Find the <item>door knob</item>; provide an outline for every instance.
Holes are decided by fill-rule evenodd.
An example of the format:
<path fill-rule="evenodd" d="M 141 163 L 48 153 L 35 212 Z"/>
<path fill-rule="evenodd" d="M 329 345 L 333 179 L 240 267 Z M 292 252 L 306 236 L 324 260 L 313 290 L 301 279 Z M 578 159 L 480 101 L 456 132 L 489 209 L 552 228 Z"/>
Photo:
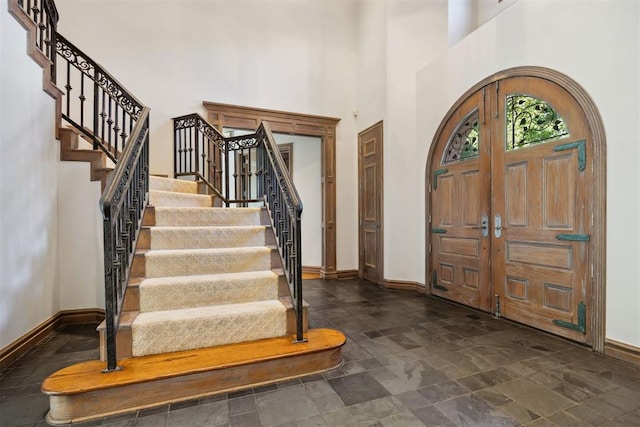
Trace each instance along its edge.
<path fill-rule="evenodd" d="M 494 228 L 494 234 L 496 238 L 500 238 L 502 233 L 503 228 L 502 225 L 502 219 L 500 215 L 496 213 L 494 221 L 495 230 Z"/>
<path fill-rule="evenodd" d="M 482 229 L 481 233 L 482 237 L 487 237 L 489 232 L 488 219 L 488 217 L 485 213 L 481 218 L 481 226 L 474 226 L 470 228 L 475 229 Z"/>

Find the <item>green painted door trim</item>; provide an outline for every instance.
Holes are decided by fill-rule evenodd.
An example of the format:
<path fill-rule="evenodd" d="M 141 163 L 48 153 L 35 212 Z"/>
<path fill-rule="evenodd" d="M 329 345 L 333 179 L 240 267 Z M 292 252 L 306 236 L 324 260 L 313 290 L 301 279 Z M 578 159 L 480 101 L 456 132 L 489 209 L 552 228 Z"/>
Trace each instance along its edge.
<path fill-rule="evenodd" d="M 558 240 L 565 241 L 581 241 L 586 242 L 590 241 L 590 235 L 586 234 L 558 234 L 554 237 Z"/>
<path fill-rule="evenodd" d="M 448 172 L 448 169 L 438 169 L 433 172 L 433 188 L 434 190 L 437 189 L 437 184 L 438 176 L 444 174 Z"/>
<path fill-rule="evenodd" d="M 576 324 L 560 320 L 553 320 L 553 323 L 558 326 L 562 327 L 576 331 L 586 334 L 586 306 L 584 302 L 580 302 L 578 306 L 578 323 Z"/>
<path fill-rule="evenodd" d="M 446 229 L 436 228 L 432 228 L 432 233 L 440 234 L 444 234 L 448 232 L 447 231 Z"/>
<path fill-rule="evenodd" d="M 443 291 L 448 291 L 448 288 L 445 287 L 437 284 L 437 273 L 434 271 L 432 274 L 432 288 L 437 289 Z"/>
<path fill-rule="evenodd" d="M 569 143 L 561 144 L 554 147 L 554 151 L 560 151 L 572 149 L 577 148 L 578 152 L 578 168 L 580 172 L 584 171 L 586 167 L 586 140 L 574 142 Z"/>

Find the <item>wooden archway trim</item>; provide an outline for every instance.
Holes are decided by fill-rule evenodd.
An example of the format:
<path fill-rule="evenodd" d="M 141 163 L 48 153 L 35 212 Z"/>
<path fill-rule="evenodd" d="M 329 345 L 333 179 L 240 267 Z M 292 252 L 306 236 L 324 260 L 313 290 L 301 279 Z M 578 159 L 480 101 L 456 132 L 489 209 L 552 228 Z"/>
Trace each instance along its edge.
<path fill-rule="evenodd" d="M 593 143 L 593 195 L 594 211 L 600 213 L 594 217 L 592 229 L 594 237 L 590 240 L 593 271 L 588 298 L 592 307 L 589 314 L 591 318 L 590 327 L 591 345 L 593 350 L 601 353 L 605 352 L 605 307 L 606 285 L 606 138 L 603 121 L 594 101 L 585 90 L 579 84 L 569 77 L 557 71 L 542 67 L 524 66 L 507 69 L 494 74 L 482 80 L 465 92 L 453 105 L 442 120 L 434 135 L 428 154 L 425 182 L 427 190 L 431 182 L 430 172 L 437 141 L 447 120 L 470 95 L 491 83 L 510 77 L 534 77 L 547 80 L 559 85 L 568 91 L 585 113 Z M 428 218 L 431 208 L 428 190 L 425 195 L 426 219 L 426 247 L 429 248 L 430 240 Z M 426 279 L 430 278 L 430 262 L 426 262 Z M 430 294 L 430 288 L 426 285 L 426 292 Z"/>
<path fill-rule="evenodd" d="M 207 111 L 207 120 L 220 131 L 225 127 L 229 127 L 256 131 L 262 121 L 267 121 L 274 132 L 317 137 L 321 137 L 322 236 L 322 265 L 320 271 L 321 278 L 332 279 L 337 279 L 336 260 L 336 149 L 336 127 L 340 119 L 336 118 L 242 106 L 203 101 L 203 105 Z"/>

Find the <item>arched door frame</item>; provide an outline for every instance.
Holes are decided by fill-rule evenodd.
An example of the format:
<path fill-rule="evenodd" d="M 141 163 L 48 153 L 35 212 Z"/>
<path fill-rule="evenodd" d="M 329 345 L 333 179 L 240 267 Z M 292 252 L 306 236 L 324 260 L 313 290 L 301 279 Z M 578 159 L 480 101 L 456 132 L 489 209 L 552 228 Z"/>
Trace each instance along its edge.
<path fill-rule="evenodd" d="M 591 340 L 588 344 L 597 352 L 603 353 L 605 349 L 605 307 L 606 285 L 606 139 L 603 122 L 595 103 L 585 90 L 576 81 L 561 73 L 551 69 L 540 67 L 525 66 L 507 69 L 494 74 L 482 80 L 465 92 L 453 105 L 442 120 L 432 140 L 427 159 L 425 182 L 426 232 L 426 248 L 431 244 L 428 219 L 431 212 L 430 195 L 428 189 L 431 182 L 430 171 L 437 142 L 447 121 L 451 116 L 469 96 L 487 85 L 509 77 L 534 77 L 547 80 L 559 85 L 568 91 L 582 109 L 586 116 L 592 141 L 593 157 L 593 188 L 592 194 L 594 205 L 594 211 L 599 214 L 593 216 L 592 237 L 589 242 L 593 269 L 591 282 L 588 286 L 588 299 L 590 303 L 590 332 Z M 428 258 L 426 264 L 426 278 L 431 277 L 431 255 L 426 251 Z M 430 293 L 430 288 L 427 284 L 425 292 Z"/>
<path fill-rule="evenodd" d="M 322 193 L 322 265 L 320 269 L 320 277 L 324 279 L 338 279 L 336 264 L 336 160 L 336 128 L 340 119 L 336 118 L 234 105 L 203 101 L 203 105 L 207 111 L 207 120 L 220 131 L 225 127 L 244 129 L 255 131 L 263 120 L 269 122 L 272 131 L 297 135 L 320 137 L 321 141 L 321 171 Z"/>

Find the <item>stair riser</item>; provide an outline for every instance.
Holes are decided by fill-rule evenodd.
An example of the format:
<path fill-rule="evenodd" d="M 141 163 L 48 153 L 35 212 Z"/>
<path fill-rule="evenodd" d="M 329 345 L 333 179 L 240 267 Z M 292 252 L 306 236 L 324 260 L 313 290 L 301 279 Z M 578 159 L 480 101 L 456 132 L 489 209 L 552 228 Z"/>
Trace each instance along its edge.
<path fill-rule="evenodd" d="M 199 191 L 200 189 L 198 183 L 194 181 L 184 180 L 177 180 L 166 178 L 150 176 L 149 185 L 150 190 L 154 190 L 174 192 L 178 192 L 188 194 L 204 194 Z"/>
<path fill-rule="evenodd" d="M 130 274 L 130 278 L 142 278 L 146 276 L 145 259 L 145 252 L 136 252 L 134 255 L 134 259 L 132 263 Z"/>
<path fill-rule="evenodd" d="M 155 213 L 156 211 L 154 206 L 147 206 L 144 211 L 142 223 L 143 228 L 144 227 L 148 227 L 155 226 L 156 224 L 156 215 Z"/>
<path fill-rule="evenodd" d="M 140 231 L 136 248 L 138 250 L 143 250 L 151 248 L 151 231 L 149 227 L 145 225 Z M 273 232 L 270 228 L 266 228 L 264 232 L 264 240 L 263 244 L 269 246 L 275 246 L 276 242 Z M 246 246 L 252 246 L 251 244 Z M 209 247 L 215 247 L 214 245 Z"/>
<path fill-rule="evenodd" d="M 130 283 L 126 291 L 122 309 L 123 312 L 135 311 L 139 311 L 140 307 L 140 294 L 138 286 L 132 286 Z"/>
<path fill-rule="evenodd" d="M 128 327 L 124 327 L 120 326 L 116 334 L 116 358 L 119 360 L 132 357 L 132 340 L 131 329 Z M 106 348 L 106 330 L 99 330 L 100 348 L 100 361 L 107 361 Z"/>
<path fill-rule="evenodd" d="M 144 277 L 151 278 L 183 276 L 188 275 L 221 274 L 239 272 L 262 271 L 272 269 L 272 256 L 271 251 L 260 255 L 250 256 L 240 256 L 209 254 L 186 254 L 180 258 L 174 258 L 170 256 L 156 255 L 158 256 L 147 254 L 145 258 L 145 272 Z"/>
<path fill-rule="evenodd" d="M 171 310 L 212 305 L 237 304 L 245 302 L 272 300 L 278 299 L 277 277 L 270 278 L 259 278 L 252 281 L 242 280 L 208 281 L 175 284 L 173 283 L 161 286 L 140 286 L 140 312 Z"/>
<path fill-rule="evenodd" d="M 148 382 L 112 388 L 75 395 L 50 395 L 50 411 L 47 417 L 48 422 L 55 425 L 74 423 L 161 405 L 234 391 L 249 387 L 269 384 L 305 375 L 311 375 L 339 367 L 342 363 L 341 349 L 337 347 L 310 354 L 300 355 L 200 373 L 173 378 L 152 380 Z"/>
<path fill-rule="evenodd" d="M 296 315 L 295 311 L 292 306 L 288 306 L 286 313 L 286 321 L 287 335 L 295 336 L 296 332 Z M 308 330 L 308 307 L 304 305 L 303 310 L 303 321 L 302 323 L 303 327 L 303 331 L 306 333 Z"/>
<path fill-rule="evenodd" d="M 136 246 L 136 250 L 146 250 L 150 249 L 151 241 L 151 236 L 150 229 L 147 227 L 143 226 L 140 231 L 138 236 L 138 240 Z"/>
<path fill-rule="evenodd" d="M 223 221 L 212 220 L 210 215 L 205 215 L 205 217 L 199 220 L 183 224 L 179 223 L 165 224 L 159 223 L 156 218 L 156 211 L 155 206 L 151 205 L 146 207 L 143 219 L 142 225 L 147 227 L 159 225 L 166 225 L 185 226 L 189 225 L 194 226 L 205 226 L 228 225 L 258 225 L 271 226 L 267 210 L 263 208 L 260 210 L 257 217 L 250 215 L 246 223 L 240 224 L 233 224 Z"/>
<path fill-rule="evenodd" d="M 155 212 L 155 221 L 153 225 L 160 226 L 247 226 L 270 225 L 269 218 L 265 216 L 266 209 L 250 209 L 244 210 L 240 213 L 232 211 L 226 208 L 202 209 L 204 208 L 167 208 L 159 207 Z"/>
<path fill-rule="evenodd" d="M 132 342 L 132 337 L 130 325 L 125 326 L 121 325 L 116 335 L 117 353 L 118 360 L 133 357 Z M 281 299 L 286 308 L 286 335 L 295 335 L 296 331 L 296 315 L 291 303 Z M 106 359 L 106 332 L 103 328 L 99 330 L 100 340 L 100 360 L 105 361 Z M 303 308 L 303 330 L 308 332 L 308 308 L 305 304 Z"/>
<path fill-rule="evenodd" d="M 150 230 L 150 248 L 155 250 L 174 249 L 198 249 L 252 247 L 265 246 L 267 234 L 264 227 L 251 228 L 243 227 L 213 227 L 209 228 L 197 227 L 175 227 L 171 228 L 154 228 Z"/>
<path fill-rule="evenodd" d="M 157 207 L 213 207 L 211 196 L 182 193 L 172 192 L 160 192 L 152 190 L 150 193 L 150 198 L 149 203 Z"/>
<path fill-rule="evenodd" d="M 277 301 L 266 301 L 250 303 L 234 306 L 227 306 L 226 310 L 220 311 L 217 307 L 213 310 L 209 307 L 188 310 L 186 315 L 180 313 L 180 317 L 165 317 L 166 312 L 142 314 L 138 315 L 132 326 L 132 345 L 134 357 L 211 347 L 270 338 L 286 336 L 286 308 Z M 243 308 L 238 313 L 235 308 Z"/>

